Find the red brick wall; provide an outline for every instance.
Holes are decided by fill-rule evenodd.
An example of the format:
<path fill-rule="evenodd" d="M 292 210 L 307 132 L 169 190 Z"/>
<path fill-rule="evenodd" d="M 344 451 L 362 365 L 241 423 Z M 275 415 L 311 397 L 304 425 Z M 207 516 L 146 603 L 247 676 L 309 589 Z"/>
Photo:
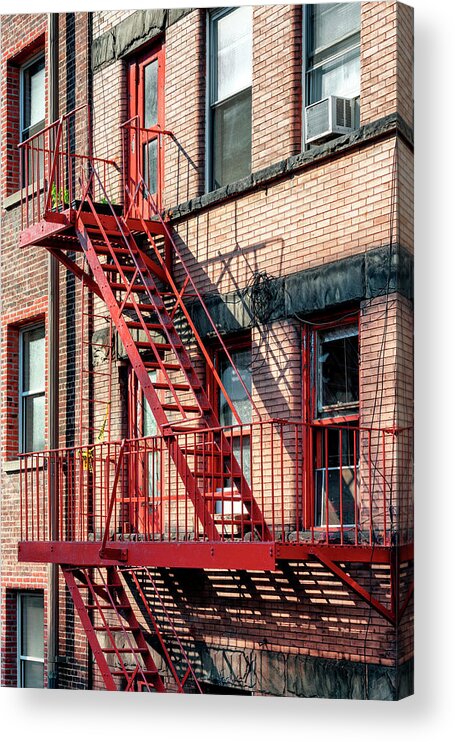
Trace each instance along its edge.
<path fill-rule="evenodd" d="M 1 194 L 3 198 L 19 190 L 19 160 L 17 146 L 19 139 L 19 73 L 20 67 L 38 52 L 45 49 L 47 27 L 45 14 L 32 14 L 30 15 L 6 15 L 2 17 L 2 45 L 0 65 L 1 95 L 4 106 L 1 125 L 2 143 L 1 156 L 2 170 L 5 175 L 2 184 Z"/>
<path fill-rule="evenodd" d="M 15 636 L 13 602 L 18 589 L 44 589 L 46 607 L 48 565 L 33 565 L 17 562 L 17 547 L 20 537 L 20 484 L 17 460 L 18 442 L 18 333 L 22 326 L 38 319 L 47 320 L 47 252 L 40 247 L 18 248 L 18 237 L 20 229 L 20 207 L 13 202 L 2 213 L 2 240 L 1 263 L 2 285 L 2 320 L 1 411 L 5 423 L 2 427 L 2 510 L 1 533 L 2 593 L 7 598 L 2 603 L 2 645 L 6 657 L 4 684 L 15 685 L 17 681 L 13 659 Z M 7 63 L 10 74 L 39 47 L 45 49 L 46 15 L 6 16 L 2 19 L 2 125 L 8 122 L 8 138 L 2 136 L 2 166 L 7 161 L 13 165 L 2 168 L 1 194 L 3 198 L 18 189 L 18 175 L 15 166 L 19 130 L 10 125 L 13 117 L 19 118 L 9 105 L 18 101 L 18 91 L 4 87 L 18 82 L 18 75 L 6 75 Z M 75 442 L 75 396 L 78 383 L 75 363 L 76 319 L 78 315 L 74 280 L 60 270 L 61 284 L 60 365 L 60 408 L 61 444 Z M 88 65 L 87 50 L 87 14 L 61 14 L 60 19 L 60 113 L 87 100 Z M 86 643 L 80 632 L 72 652 L 65 645 L 66 638 L 63 633 L 60 655 L 68 657 L 62 680 L 83 687 L 86 658 Z M 76 147 L 87 135 L 79 126 L 76 132 Z M 64 596 L 62 592 L 62 619 L 64 627 Z"/>

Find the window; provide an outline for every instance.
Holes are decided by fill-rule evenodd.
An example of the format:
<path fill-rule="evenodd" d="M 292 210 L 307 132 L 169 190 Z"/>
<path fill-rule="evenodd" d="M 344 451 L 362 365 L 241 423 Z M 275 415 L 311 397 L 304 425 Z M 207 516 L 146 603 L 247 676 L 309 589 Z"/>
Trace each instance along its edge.
<path fill-rule="evenodd" d="M 124 513 L 125 521 L 122 526 L 128 531 L 145 534 L 147 538 L 153 538 L 153 534 L 162 534 L 163 514 L 163 503 L 161 497 L 161 490 L 163 459 L 161 454 L 160 443 L 150 439 L 144 440 L 137 444 L 136 453 L 131 459 L 130 470 L 130 479 L 131 483 L 128 496 L 123 497 L 123 502 L 130 505 Z M 130 369 L 129 380 L 129 406 L 128 410 L 129 434 L 131 438 L 148 438 L 158 436 L 158 426 L 144 394 L 132 369 Z M 158 371 L 149 371 L 149 377 L 152 383 L 156 383 L 158 378 Z"/>
<path fill-rule="evenodd" d="M 328 3 L 326 4 L 306 5 L 306 96 L 307 106 L 331 95 L 352 99 L 356 97 L 355 125 L 359 127 L 360 63 L 360 3 Z"/>
<path fill-rule="evenodd" d="M 163 162 L 163 152 L 158 138 L 157 129 L 164 128 L 164 46 L 160 45 L 133 61 L 129 67 L 129 118 L 136 118 L 138 129 L 133 128 L 129 129 L 129 149 L 130 153 L 129 164 L 130 176 L 134 184 L 142 176 L 149 192 L 155 198 L 160 195 L 162 184 Z"/>
<path fill-rule="evenodd" d="M 209 148 L 210 156 L 208 184 L 210 189 L 218 188 L 247 176 L 251 171 L 251 104 L 252 66 L 252 8 L 244 6 L 212 13 L 210 17 L 209 26 Z"/>
<path fill-rule="evenodd" d="M 41 54 L 20 68 L 20 141 L 22 142 L 38 134 L 45 126 L 45 56 Z M 29 151 L 28 162 L 22 160 L 22 186 L 26 183 L 40 182 L 44 174 L 44 135 L 33 140 L 33 148 Z"/>
<path fill-rule="evenodd" d="M 310 478 L 309 511 L 313 513 L 313 526 L 339 530 L 353 527 L 357 521 L 356 511 L 359 491 L 359 457 L 360 445 L 358 424 L 359 418 L 359 347 L 358 324 L 350 321 L 312 327 L 308 334 L 310 379 L 307 389 L 308 399 L 307 409 L 310 424 L 308 432 L 313 468 Z"/>
<path fill-rule="evenodd" d="M 317 346 L 316 352 L 317 364 L 316 369 L 317 381 L 316 385 L 317 389 L 317 417 L 336 417 L 341 414 L 357 413 L 359 397 L 358 362 L 359 349 L 358 344 L 358 330 L 357 325 L 318 331 L 316 338 Z"/>
<path fill-rule="evenodd" d="M 43 54 L 40 54 L 21 68 L 20 75 L 21 92 L 20 95 L 21 115 L 20 132 L 20 141 L 24 141 L 39 132 L 44 128 L 45 120 L 45 59 Z"/>
<path fill-rule="evenodd" d="M 19 358 L 20 372 L 19 395 L 19 448 L 20 452 L 38 451 L 44 449 L 45 443 L 45 333 L 44 324 L 21 329 L 19 341 Z"/>
<path fill-rule="evenodd" d="M 29 592 L 18 593 L 17 600 L 17 652 L 18 674 L 18 687 L 29 688 L 44 688 L 44 599 L 42 594 Z"/>
<path fill-rule="evenodd" d="M 231 428 L 227 433 L 231 440 L 232 450 L 248 482 L 251 478 L 250 447 L 251 441 L 248 426 L 252 421 L 251 390 L 252 386 L 251 367 L 251 350 L 249 342 L 245 340 L 241 343 L 228 347 L 229 353 L 238 373 L 235 371 L 225 353 L 220 350 L 215 353 L 215 366 L 219 375 L 224 388 L 231 401 L 238 416 L 245 427 L 239 427 L 237 420 L 222 391 L 218 395 L 218 415 L 221 426 Z"/>

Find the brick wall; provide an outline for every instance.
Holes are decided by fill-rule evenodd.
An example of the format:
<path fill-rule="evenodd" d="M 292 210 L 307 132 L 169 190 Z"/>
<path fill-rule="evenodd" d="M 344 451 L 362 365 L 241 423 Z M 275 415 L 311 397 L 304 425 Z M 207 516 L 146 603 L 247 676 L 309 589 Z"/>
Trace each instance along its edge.
<path fill-rule="evenodd" d="M 165 126 L 176 135 L 177 142 L 165 139 L 165 199 L 167 204 L 176 204 L 204 191 L 204 182 L 205 126 L 205 76 L 206 62 L 204 53 L 205 31 L 205 14 L 203 10 L 195 10 L 167 30 L 165 41 L 166 70 L 165 89 Z"/>
<path fill-rule="evenodd" d="M 40 247 L 17 248 L 20 228 L 20 207 L 14 198 L 5 203 L 4 197 L 18 190 L 18 171 L 14 169 L 17 155 L 18 129 L 10 126 L 12 117 L 18 119 L 10 104 L 18 99 L 18 67 L 37 49 L 47 50 L 45 40 L 47 30 L 46 15 L 31 15 L 24 16 L 4 16 L 2 22 L 2 82 L 11 88 L 2 87 L 2 125 L 8 122 L 8 138 L 2 136 L 2 162 L 14 163 L 1 171 L 8 174 L 2 180 L 2 250 L 1 254 L 2 316 L 1 412 L 5 424 L 2 428 L 2 507 L 1 530 L 2 593 L 6 600 L 2 602 L 2 646 L 5 652 L 4 685 L 15 685 L 17 681 L 13 659 L 15 615 L 13 605 L 18 589 L 44 589 L 46 611 L 48 565 L 33 565 L 17 562 L 17 545 L 20 539 L 20 484 L 18 458 L 18 340 L 20 328 L 41 318 L 47 323 L 47 252 Z M 60 442 L 71 445 L 75 443 L 76 419 L 76 390 L 78 386 L 78 373 L 75 366 L 78 307 L 74 278 L 60 270 L 61 287 L 60 360 Z M 68 111 L 87 100 L 88 68 L 87 64 L 88 14 L 69 14 L 60 15 L 59 54 L 60 112 Z M 66 652 L 64 634 L 60 654 L 67 657 L 63 678 L 72 676 L 72 684 L 77 685 L 76 677 L 86 663 L 86 642 L 81 633 L 74 641 L 74 653 Z M 74 148 L 86 147 L 86 116 L 83 125 L 77 125 L 74 134 Z"/>
<path fill-rule="evenodd" d="M 252 101 L 252 171 L 257 170 L 301 150 L 302 70 L 301 44 L 302 34 L 302 6 L 277 6 L 255 6 L 253 13 L 253 78 Z"/>
<path fill-rule="evenodd" d="M 404 4 L 380 2 L 370 3 L 366 2 L 361 4 L 361 98 L 360 103 L 361 125 L 397 111 L 411 126 L 413 122 L 412 50 L 413 46 L 413 8 Z"/>
<path fill-rule="evenodd" d="M 317 268 L 352 255 L 368 254 L 372 249 L 395 242 L 412 251 L 412 149 L 391 133 L 319 159 L 263 187 L 209 206 L 175 222 L 178 243 L 200 290 L 211 297 L 246 288 L 260 270 L 275 278 Z M 397 660 L 395 634 L 390 625 L 321 566 L 314 562 L 282 565 L 277 573 L 164 571 L 157 576 L 199 660 L 202 674 L 209 682 L 223 681 L 226 664 L 238 651 L 241 655 L 232 684 L 259 693 L 283 692 L 271 664 L 285 668 L 281 675 L 290 679 L 292 664 L 298 677 L 298 657 L 323 659 L 393 668 Z M 300 7 L 260 6 L 254 9 L 253 169 L 264 167 L 300 150 Z M 196 9 L 166 30 L 166 126 L 175 132 L 180 149 L 173 142 L 166 146 L 166 205 L 171 206 L 200 194 L 204 187 L 205 153 L 205 11 Z M 362 423 L 406 426 L 412 423 L 412 306 L 398 293 L 363 300 L 360 309 Z M 19 213 L 11 204 L 3 215 L 2 274 L 2 416 L 6 423 L 2 445 L 3 461 L 15 458 L 17 446 L 17 332 L 22 323 L 47 314 L 47 257 L 39 247 L 18 251 Z M 391 3 L 365 3 L 362 7 L 362 63 L 361 118 L 363 124 L 397 111 L 412 125 L 411 60 L 407 47 L 412 35 L 411 9 Z M 266 322 L 252 330 L 254 400 L 262 414 L 299 420 L 301 413 L 301 329 L 296 318 Z M 60 442 L 70 446 L 79 443 L 81 300 L 77 279 L 60 268 L 61 304 L 60 347 Z M 3 473 L 2 546 L 4 605 L 5 684 L 14 684 L 12 596 L 21 587 L 46 589 L 47 567 L 18 564 L 19 476 L 12 470 Z M 121 161 L 120 123 L 127 117 L 126 60 L 117 60 L 96 70 L 93 76 L 93 133 L 95 155 Z M 88 14 L 62 14 L 60 30 L 60 83 L 61 113 L 88 99 Z M 68 594 L 61 580 L 61 654 L 67 658 L 61 669 L 61 683 L 68 687 L 85 687 L 88 681 L 87 644 Z M 15 86 L 17 62 L 45 32 L 45 16 L 19 16 L 19 24 L 3 21 L 2 86 Z M 114 364 L 112 398 L 112 437 L 125 435 L 126 383 L 123 371 Z M 388 606 L 390 599 L 387 567 L 377 565 L 352 568 L 352 574 Z M 93 15 L 93 35 L 99 37 L 132 12 L 102 11 Z M 412 655 L 412 609 L 409 605 L 400 629 L 400 662 Z M 3 163 L 14 157 L 14 93 L 6 121 L 9 138 L 2 152 Z M 406 447 L 398 447 L 395 460 L 397 472 L 410 454 Z M 114 201 L 121 198 L 119 177 L 107 183 Z M 411 490 L 403 485 L 396 505 L 399 516 Z M 92 417 L 95 430 L 101 426 L 105 405 L 98 405 Z M 256 677 L 242 675 L 242 662 L 255 662 Z M 13 180 L 2 183 L 2 195 L 13 192 Z M 75 137 L 82 144 L 87 131 L 82 126 Z M 402 578 L 404 593 L 412 568 Z M 96 319 L 93 329 L 100 329 L 105 321 Z M 367 681 L 363 684 L 355 691 L 361 698 Z M 297 696 L 297 684 L 286 688 Z M 101 381 L 95 392 L 105 393 Z M 104 313 L 97 300 L 95 310 Z"/>
<path fill-rule="evenodd" d="M 20 112 L 19 93 L 19 85 L 20 67 L 32 58 L 37 52 L 44 51 L 46 44 L 46 14 L 32 14 L 30 15 L 6 15 L 2 17 L 2 30 L 1 71 L 1 97 L 4 104 L 2 111 L 1 134 L 1 155 L 2 171 L 5 175 L 2 182 L 1 197 L 5 197 L 19 190 L 19 159 L 17 147 L 19 139 Z"/>

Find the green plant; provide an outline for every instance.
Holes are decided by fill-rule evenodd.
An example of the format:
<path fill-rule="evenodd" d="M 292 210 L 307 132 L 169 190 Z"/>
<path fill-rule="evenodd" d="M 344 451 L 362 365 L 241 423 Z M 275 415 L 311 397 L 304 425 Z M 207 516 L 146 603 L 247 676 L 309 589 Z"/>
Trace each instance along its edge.
<path fill-rule="evenodd" d="M 69 203 L 69 196 L 67 188 L 58 190 L 55 183 L 53 183 L 51 189 L 51 193 L 52 207 L 55 208 L 62 203 L 67 204 Z"/>

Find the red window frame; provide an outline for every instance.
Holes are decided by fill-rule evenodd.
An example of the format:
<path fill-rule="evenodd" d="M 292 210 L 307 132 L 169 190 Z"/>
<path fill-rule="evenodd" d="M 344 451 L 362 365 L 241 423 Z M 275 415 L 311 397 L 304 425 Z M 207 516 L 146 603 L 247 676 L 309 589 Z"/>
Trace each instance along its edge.
<path fill-rule="evenodd" d="M 137 131 L 129 137 L 129 156 L 128 169 L 130 182 L 137 183 L 141 175 L 146 181 L 143 157 L 143 147 L 156 139 L 158 149 L 156 178 L 157 184 L 157 190 L 153 196 L 157 203 L 158 208 L 162 208 L 162 194 L 164 182 L 164 137 L 160 136 L 155 132 L 145 129 L 145 68 L 157 59 L 158 64 L 157 87 L 157 123 L 154 129 L 164 129 L 165 121 L 165 42 L 160 42 L 129 63 L 128 74 L 128 118 L 136 121 L 138 125 Z"/>
<path fill-rule="evenodd" d="M 305 468 L 304 477 L 305 481 L 304 496 L 305 500 L 303 528 L 308 530 L 327 531 L 334 526 L 327 523 L 323 525 L 316 525 L 316 472 L 324 468 L 324 459 L 327 464 L 328 453 L 324 457 L 324 449 L 328 444 L 329 431 L 339 427 L 340 431 L 350 427 L 359 427 L 361 403 L 359 383 L 359 397 L 357 411 L 325 417 L 318 415 L 317 403 L 318 385 L 318 377 L 317 370 L 318 356 L 317 339 L 320 332 L 352 326 L 357 326 L 359 349 L 359 373 L 360 371 L 360 316 L 358 311 L 354 310 L 347 315 L 332 317 L 324 317 L 305 325 L 302 330 L 302 358 L 303 362 L 302 389 L 304 434 L 303 438 L 304 454 L 304 461 L 309 463 Z M 358 436 L 354 432 L 354 440 L 358 441 Z M 353 458 L 359 456 L 356 450 Z"/>

